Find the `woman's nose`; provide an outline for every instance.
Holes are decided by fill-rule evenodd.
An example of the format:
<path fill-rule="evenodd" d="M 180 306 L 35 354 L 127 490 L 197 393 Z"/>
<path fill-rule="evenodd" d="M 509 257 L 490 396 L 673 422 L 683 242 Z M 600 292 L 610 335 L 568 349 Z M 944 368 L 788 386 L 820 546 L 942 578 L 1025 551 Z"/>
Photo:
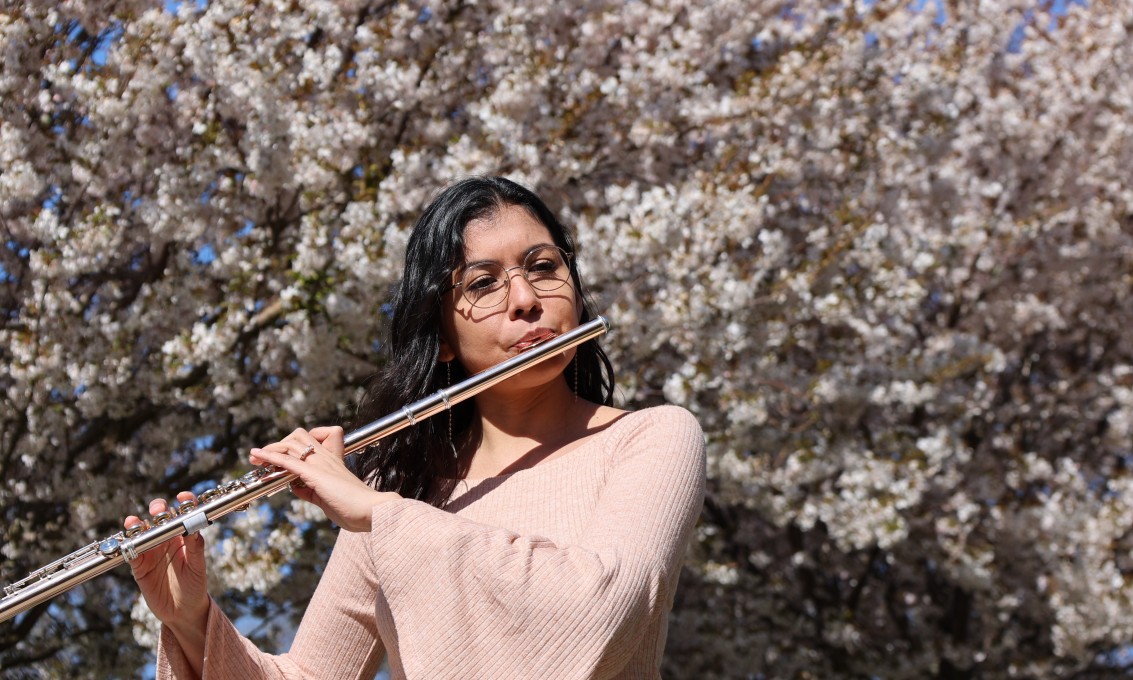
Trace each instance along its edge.
<path fill-rule="evenodd" d="M 514 318 L 522 316 L 541 307 L 541 301 L 537 293 L 525 276 L 523 270 L 509 273 L 509 314 Z"/>

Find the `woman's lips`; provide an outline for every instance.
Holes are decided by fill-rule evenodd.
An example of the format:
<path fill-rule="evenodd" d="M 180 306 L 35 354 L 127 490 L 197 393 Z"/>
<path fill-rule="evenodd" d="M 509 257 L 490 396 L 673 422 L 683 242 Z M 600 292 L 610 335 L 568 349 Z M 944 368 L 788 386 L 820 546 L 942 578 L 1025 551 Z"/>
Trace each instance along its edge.
<path fill-rule="evenodd" d="M 518 351 L 524 351 L 549 340 L 557 336 L 555 332 L 548 330 L 541 330 L 529 333 L 522 338 L 511 347 Z"/>

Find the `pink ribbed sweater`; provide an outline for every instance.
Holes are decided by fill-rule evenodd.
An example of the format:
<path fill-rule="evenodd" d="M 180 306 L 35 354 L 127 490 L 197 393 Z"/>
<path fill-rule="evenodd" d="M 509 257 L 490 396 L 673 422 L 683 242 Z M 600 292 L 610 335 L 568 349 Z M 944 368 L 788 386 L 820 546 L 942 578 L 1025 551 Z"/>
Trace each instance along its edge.
<path fill-rule="evenodd" d="M 463 483 L 444 511 L 416 501 L 404 500 L 375 506 L 370 533 L 342 532 L 288 653 L 276 656 L 263 653 L 241 636 L 214 603 L 208 615 L 204 675 L 209 680 L 280 678 L 372 679 L 386 654 L 394 680 L 553 678 L 658 678 L 667 623 L 686 545 L 703 503 L 705 468 L 704 440 L 700 427 L 686 410 L 666 405 L 628 414 L 569 454 L 508 475 Z M 163 628 L 158 654 L 158 678 L 192 678 L 192 673 L 172 633 Z"/>

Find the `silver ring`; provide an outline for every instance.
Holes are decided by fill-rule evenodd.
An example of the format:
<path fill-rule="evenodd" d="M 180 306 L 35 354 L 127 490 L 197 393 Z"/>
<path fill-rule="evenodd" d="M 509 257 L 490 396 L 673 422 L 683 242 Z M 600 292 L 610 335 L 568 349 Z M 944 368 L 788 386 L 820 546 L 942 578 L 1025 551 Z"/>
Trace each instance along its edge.
<path fill-rule="evenodd" d="M 301 454 L 299 458 L 301 462 L 306 460 L 306 458 L 312 454 L 315 449 L 315 445 L 308 445 Z"/>

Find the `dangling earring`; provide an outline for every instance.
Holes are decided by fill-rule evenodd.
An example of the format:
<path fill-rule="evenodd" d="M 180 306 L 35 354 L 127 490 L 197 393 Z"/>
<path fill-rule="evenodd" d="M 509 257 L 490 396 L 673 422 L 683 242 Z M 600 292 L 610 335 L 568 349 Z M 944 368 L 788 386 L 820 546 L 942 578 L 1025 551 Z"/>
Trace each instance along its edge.
<path fill-rule="evenodd" d="M 577 402 L 579 389 L 579 362 L 577 353 L 573 360 L 573 373 L 574 383 L 573 387 L 574 397 L 574 401 Z"/>
<path fill-rule="evenodd" d="M 454 460 L 458 458 L 458 454 L 455 445 L 453 435 L 453 416 L 452 409 L 448 402 L 447 393 L 444 400 L 448 414 L 448 437 Z M 445 363 L 446 367 L 446 388 L 450 386 L 452 382 L 451 377 L 451 361 Z"/>

